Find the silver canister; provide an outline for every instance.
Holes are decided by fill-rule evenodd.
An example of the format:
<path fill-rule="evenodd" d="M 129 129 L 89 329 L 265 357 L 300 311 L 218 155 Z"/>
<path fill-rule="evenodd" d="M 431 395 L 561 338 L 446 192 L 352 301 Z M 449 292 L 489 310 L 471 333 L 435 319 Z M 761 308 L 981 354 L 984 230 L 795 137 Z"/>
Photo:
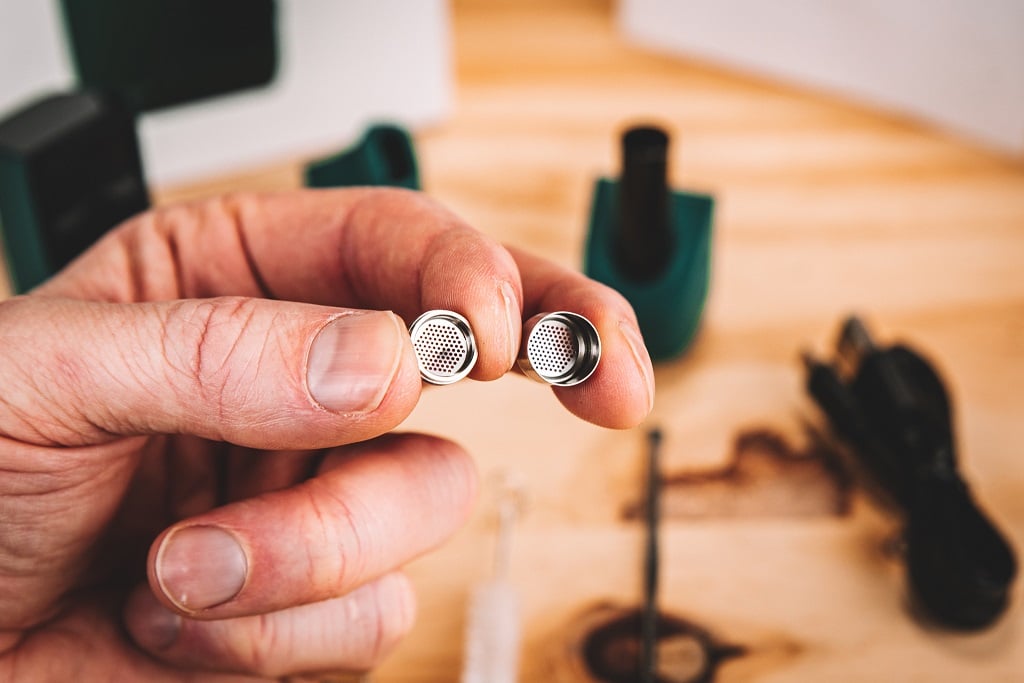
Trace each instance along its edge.
<path fill-rule="evenodd" d="M 460 380 L 468 375 L 477 361 L 478 353 L 475 339 L 467 319 L 459 314 L 448 310 L 431 310 L 420 315 L 409 328 L 410 334 L 417 358 L 421 376 L 424 381 L 437 385 L 451 384 Z"/>
<path fill-rule="evenodd" d="M 561 311 L 535 315 L 524 323 L 522 340 L 517 364 L 525 374 L 535 380 L 557 386 L 571 386 L 579 384 L 589 378 L 597 368 L 601 355 L 601 342 L 595 326 L 585 317 L 576 313 Z"/>

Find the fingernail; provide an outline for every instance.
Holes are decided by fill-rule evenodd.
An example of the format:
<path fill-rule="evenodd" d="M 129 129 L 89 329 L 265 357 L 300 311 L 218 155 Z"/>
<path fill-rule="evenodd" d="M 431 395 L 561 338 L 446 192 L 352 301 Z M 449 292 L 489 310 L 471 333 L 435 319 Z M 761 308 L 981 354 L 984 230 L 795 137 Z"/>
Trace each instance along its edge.
<path fill-rule="evenodd" d="M 146 649 L 159 651 L 169 648 L 176 641 L 181 630 L 181 617 L 168 609 L 157 600 L 149 590 L 136 592 L 126 608 L 125 620 L 133 637 L 139 645 Z"/>
<path fill-rule="evenodd" d="M 339 316 L 321 329 L 310 348 L 307 367 L 307 384 L 310 394 L 315 401 L 329 410 L 340 412 L 365 412 L 375 409 L 383 399 L 398 368 L 402 353 L 402 337 L 405 333 L 396 316 L 389 312 L 362 312 Z"/>
<path fill-rule="evenodd" d="M 185 610 L 203 609 L 224 603 L 238 594 L 245 582 L 247 570 L 247 561 L 244 551 L 233 535 L 217 527 L 195 526 L 172 532 L 163 542 L 156 561 L 156 572 L 159 584 L 166 597 Z"/>
<path fill-rule="evenodd" d="M 521 316 L 515 292 L 511 284 L 506 281 L 502 281 L 499 288 L 503 300 L 506 318 L 506 351 L 507 367 L 511 368 L 515 363 L 518 355 L 520 340 L 519 327 Z"/>
<path fill-rule="evenodd" d="M 655 393 L 655 382 L 648 352 L 638 329 L 632 324 L 622 320 L 618 326 L 629 347 L 648 393 L 648 411 L 653 409 Z"/>

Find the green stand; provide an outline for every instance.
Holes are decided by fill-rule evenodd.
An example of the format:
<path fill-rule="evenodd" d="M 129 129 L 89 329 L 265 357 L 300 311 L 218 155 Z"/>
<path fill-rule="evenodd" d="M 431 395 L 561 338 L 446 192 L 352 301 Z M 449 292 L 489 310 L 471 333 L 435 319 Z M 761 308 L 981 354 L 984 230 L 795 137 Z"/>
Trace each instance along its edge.
<path fill-rule="evenodd" d="M 305 170 L 305 185 L 309 187 L 375 186 L 392 186 L 418 190 L 420 186 L 417 162 L 412 138 L 405 129 L 397 125 L 379 124 L 369 128 L 360 140 L 351 147 L 335 155 L 309 164 Z"/>
<path fill-rule="evenodd" d="M 653 360 L 667 360 L 682 354 L 690 345 L 698 328 L 709 287 L 711 235 L 714 200 L 711 196 L 677 191 L 670 191 L 669 222 L 672 239 L 671 254 L 666 267 L 657 279 L 640 282 L 626 277 L 617 266 L 614 251 L 615 220 L 618 215 L 618 181 L 602 178 L 596 182 L 584 267 L 587 275 L 618 290 L 633 305 L 648 350 Z"/>

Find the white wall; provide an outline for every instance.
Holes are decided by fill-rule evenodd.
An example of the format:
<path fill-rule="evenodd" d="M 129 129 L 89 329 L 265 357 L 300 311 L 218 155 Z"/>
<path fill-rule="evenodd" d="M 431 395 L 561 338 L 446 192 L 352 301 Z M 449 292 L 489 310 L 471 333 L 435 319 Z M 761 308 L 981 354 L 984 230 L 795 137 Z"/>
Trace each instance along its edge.
<path fill-rule="evenodd" d="M 42 90 L 69 88 L 73 81 L 70 60 L 64 48 L 59 6 L 56 0 L 39 0 L 26 2 L 22 0 L 0 0 L 0 113 L 4 113 L 29 98 L 36 96 Z"/>
<path fill-rule="evenodd" d="M 915 116 L 992 147 L 1024 155 L 1024 0 L 785 0 L 619 0 L 619 20 L 624 33 L 636 43 L 664 51 L 708 59 L 838 93 L 863 102 Z"/>
<path fill-rule="evenodd" d="M 140 136 L 148 179 L 155 184 L 182 181 L 333 149 L 348 144 L 371 119 L 386 118 L 414 127 L 442 119 L 450 109 L 452 85 L 448 8 L 445 0 L 279 0 L 280 63 L 277 77 L 270 87 L 147 114 L 140 123 Z M 0 0 L 0 112 L 5 112 L 42 93 L 72 87 L 74 79 L 64 43 L 58 0 Z"/>

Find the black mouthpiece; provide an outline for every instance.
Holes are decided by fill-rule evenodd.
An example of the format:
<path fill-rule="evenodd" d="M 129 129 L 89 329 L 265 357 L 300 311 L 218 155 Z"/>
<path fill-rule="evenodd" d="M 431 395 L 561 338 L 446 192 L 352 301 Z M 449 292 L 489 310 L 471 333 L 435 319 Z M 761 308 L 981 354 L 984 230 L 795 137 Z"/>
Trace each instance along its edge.
<path fill-rule="evenodd" d="M 627 129 L 622 136 L 623 167 L 619 185 L 619 212 L 615 237 L 617 262 L 626 277 L 635 281 L 645 281 L 657 279 L 671 258 L 670 195 L 667 178 L 667 158 L 669 135 L 658 127 L 642 126 Z"/>

